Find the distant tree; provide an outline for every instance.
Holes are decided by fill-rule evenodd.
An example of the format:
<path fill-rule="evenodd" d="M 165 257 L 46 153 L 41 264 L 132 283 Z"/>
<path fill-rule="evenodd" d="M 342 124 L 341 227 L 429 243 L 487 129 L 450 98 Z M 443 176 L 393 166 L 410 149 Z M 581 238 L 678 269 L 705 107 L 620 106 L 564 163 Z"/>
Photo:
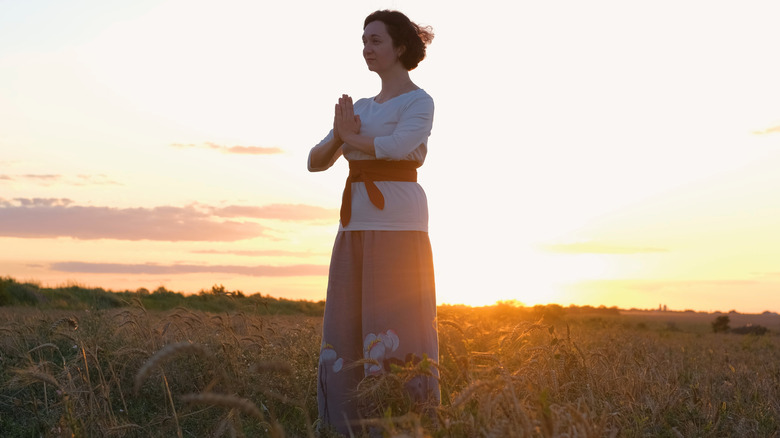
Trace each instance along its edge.
<path fill-rule="evenodd" d="M 218 284 L 214 284 L 211 289 L 210 293 L 213 295 L 226 295 L 228 292 L 225 287 L 225 286 L 221 284 L 217 285 Z"/>
<path fill-rule="evenodd" d="M 711 324 L 714 333 L 724 332 L 723 333 L 730 331 L 730 319 L 727 315 L 718 316 Z"/>

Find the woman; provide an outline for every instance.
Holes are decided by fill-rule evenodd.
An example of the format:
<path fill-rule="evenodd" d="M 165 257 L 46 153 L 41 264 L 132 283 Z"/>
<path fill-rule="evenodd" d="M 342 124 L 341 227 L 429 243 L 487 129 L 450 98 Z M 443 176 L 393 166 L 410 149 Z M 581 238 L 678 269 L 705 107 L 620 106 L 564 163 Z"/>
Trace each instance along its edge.
<path fill-rule="evenodd" d="M 379 74 L 382 90 L 375 96 L 353 102 L 350 96 L 342 95 L 335 107 L 333 129 L 309 154 L 308 169 L 313 172 L 327 170 L 342 155 L 349 161 L 350 169 L 342 201 L 340 226 L 334 245 L 330 267 L 318 378 L 318 398 L 320 419 L 346 435 L 358 419 L 356 392 L 359 381 L 365 376 L 381 374 L 392 364 L 416 363 L 426 357 L 438 362 L 435 292 L 432 257 L 428 233 L 427 199 L 416 179 L 416 169 L 424 163 L 433 119 L 434 104 L 430 96 L 411 81 L 409 74 L 425 56 L 426 46 L 434 38 L 430 28 L 419 27 L 398 11 L 375 11 L 364 20 L 363 55 L 369 70 Z M 437 377 L 419 376 L 407 384 L 407 390 L 418 404 L 428 405 L 440 402 Z M 350 362 L 367 358 L 363 367 L 349 367 Z"/>

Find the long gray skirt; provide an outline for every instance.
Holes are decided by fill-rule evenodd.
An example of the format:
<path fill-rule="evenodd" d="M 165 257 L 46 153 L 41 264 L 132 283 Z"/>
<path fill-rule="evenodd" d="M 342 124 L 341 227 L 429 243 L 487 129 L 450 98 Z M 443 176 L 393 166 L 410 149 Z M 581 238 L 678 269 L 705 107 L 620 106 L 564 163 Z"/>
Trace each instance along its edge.
<path fill-rule="evenodd" d="M 419 361 L 425 355 L 438 364 L 438 341 L 436 325 L 436 302 L 432 254 L 428 233 L 416 231 L 340 231 L 336 237 L 331 260 L 323 326 L 323 334 L 318 373 L 318 405 L 320 418 L 323 423 L 332 425 L 343 434 L 361 429 L 354 424 L 359 417 L 356 393 L 358 384 L 364 377 L 387 372 L 391 363 L 399 364 Z M 441 397 L 436 377 L 418 376 L 405 386 L 413 401 L 422 404 L 438 403 Z M 354 367 L 354 361 L 371 358 L 375 361 Z"/>

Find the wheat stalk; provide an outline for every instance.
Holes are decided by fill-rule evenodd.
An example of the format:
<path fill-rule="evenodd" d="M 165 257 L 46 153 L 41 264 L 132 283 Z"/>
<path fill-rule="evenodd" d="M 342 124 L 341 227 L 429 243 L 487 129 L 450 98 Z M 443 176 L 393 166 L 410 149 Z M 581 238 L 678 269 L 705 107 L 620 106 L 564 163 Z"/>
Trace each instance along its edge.
<path fill-rule="evenodd" d="M 471 398 L 474 393 L 475 393 L 483 387 L 491 384 L 492 383 L 487 381 L 479 380 L 474 382 L 464 389 L 452 403 L 451 407 L 456 408 Z"/>
<path fill-rule="evenodd" d="M 61 318 L 53 323 L 50 328 L 52 331 L 54 330 L 59 326 L 66 323 L 71 326 L 73 330 L 77 330 L 78 328 L 78 320 L 74 317 L 63 317 L 65 318 Z"/>
<path fill-rule="evenodd" d="M 123 322 L 117 326 L 117 329 L 121 328 L 127 325 L 134 325 L 138 328 L 140 329 L 140 327 L 135 320 L 132 320 L 130 319 Z"/>
<path fill-rule="evenodd" d="M 195 394 L 188 394 L 181 396 L 181 400 L 186 403 L 196 403 L 228 407 L 265 421 L 265 417 L 257 406 L 250 400 L 233 395 L 227 394 L 222 394 L 210 392 Z"/>
<path fill-rule="evenodd" d="M 17 376 L 12 379 L 9 386 L 15 386 L 16 383 L 26 386 L 34 381 L 38 381 L 50 384 L 58 388 L 62 388 L 60 384 L 54 377 L 49 374 L 41 372 L 37 370 L 20 369 L 12 371 Z"/>
<path fill-rule="evenodd" d="M 135 305 L 135 307 L 138 307 L 144 314 L 146 316 L 148 315 L 144 305 L 140 298 L 136 296 L 131 298 L 131 303 Z"/>
<path fill-rule="evenodd" d="M 465 334 L 459 323 L 449 320 L 438 320 L 437 323 L 440 327 L 443 326 L 448 326 L 453 328 L 463 336 Z"/>
<path fill-rule="evenodd" d="M 52 348 L 56 349 L 59 353 L 59 349 L 55 344 L 51 343 L 46 343 L 39 345 L 29 350 L 28 350 L 27 354 L 29 354 L 40 349 L 47 348 Z"/>
<path fill-rule="evenodd" d="M 192 354 L 207 355 L 206 350 L 200 345 L 187 342 L 182 342 L 169 345 L 159 351 L 143 364 L 135 376 L 135 382 L 134 391 L 137 393 L 144 382 L 153 369 L 164 364 L 175 356 L 181 354 Z"/>
<path fill-rule="evenodd" d="M 116 432 L 128 429 L 144 429 L 141 426 L 133 423 L 129 423 L 125 424 L 109 428 L 107 431 L 112 432 Z"/>
<path fill-rule="evenodd" d="M 235 428 L 233 427 L 232 422 L 229 415 L 220 421 L 218 425 L 213 434 L 214 437 L 219 437 L 223 436 L 226 432 L 230 432 L 231 436 L 235 436 Z"/>
<path fill-rule="evenodd" d="M 146 349 L 130 347 L 122 347 L 113 354 L 118 357 L 121 356 L 136 354 L 139 355 L 146 355 L 149 353 Z"/>

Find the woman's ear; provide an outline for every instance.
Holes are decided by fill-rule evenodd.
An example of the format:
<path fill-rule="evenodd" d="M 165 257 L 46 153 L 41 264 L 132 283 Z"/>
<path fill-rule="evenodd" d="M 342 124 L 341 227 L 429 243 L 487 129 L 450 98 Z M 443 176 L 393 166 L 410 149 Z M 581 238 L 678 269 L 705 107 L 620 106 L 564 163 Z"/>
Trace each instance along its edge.
<path fill-rule="evenodd" d="M 406 48 L 405 46 L 399 46 L 395 49 L 397 57 L 400 57 L 405 52 Z"/>

